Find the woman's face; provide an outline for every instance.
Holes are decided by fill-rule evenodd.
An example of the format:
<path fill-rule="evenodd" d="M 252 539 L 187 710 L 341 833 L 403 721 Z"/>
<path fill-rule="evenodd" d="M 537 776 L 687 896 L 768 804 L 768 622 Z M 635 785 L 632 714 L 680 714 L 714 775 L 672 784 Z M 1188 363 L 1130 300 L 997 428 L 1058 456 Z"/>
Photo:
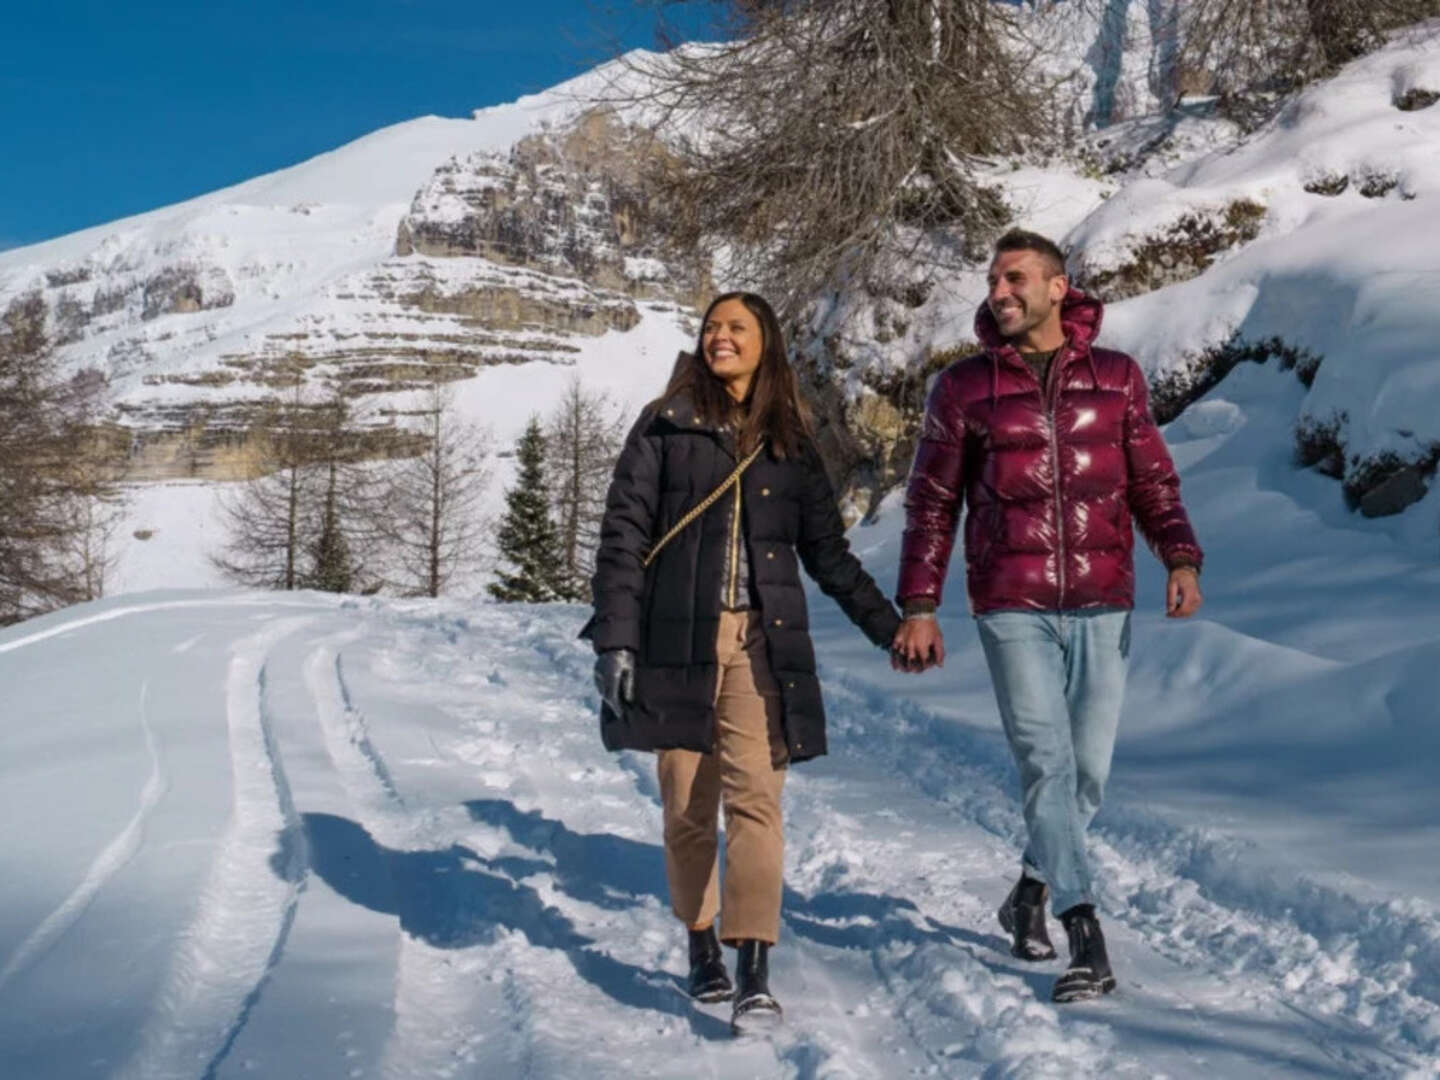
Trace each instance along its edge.
<path fill-rule="evenodd" d="M 711 372 L 725 384 L 728 391 L 735 400 L 743 401 L 759 366 L 763 350 L 763 335 L 758 319 L 740 299 L 729 299 L 717 305 L 711 310 L 703 327 L 701 340 L 704 359 Z"/>

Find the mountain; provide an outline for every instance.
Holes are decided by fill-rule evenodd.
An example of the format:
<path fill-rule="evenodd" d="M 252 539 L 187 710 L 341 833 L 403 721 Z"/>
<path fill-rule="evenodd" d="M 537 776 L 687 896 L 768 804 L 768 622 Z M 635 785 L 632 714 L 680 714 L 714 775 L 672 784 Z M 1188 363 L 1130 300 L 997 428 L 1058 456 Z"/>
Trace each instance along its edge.
<path fill-rule="evenodd" d="M 823 595 L 808 596 L 833 753 L 787 775 L 786 917 L 771 973 L 788 1020 L 776 1039 L 731 1041 L 722 1010 L 695 1009 L 678 993 L 685 945 L 664 898 L 657 790 L 649 757 L 601 751 L 581 608 L 168 589 L 213 584 L 203 564 L 216 483 L 200 479 L 138 485 L 116 594 L 0 631 L 0 1051 L 9 1075 L 47 1077 L 889 1077 L 1435 1078 L 1440 1052 L 1440 788 L 1433 782 L 1440 661 L 1440 496 L 1432 479 L 1440 400 L 1435 304 L 1440 78 L 1431 44 L 1407 37 L 1298 94 L 1273 121 L 1247 134 L 1200 97 L 1155 115 L 1145 57 L 1096 51 L 1083 93 L 1112 109 L 1073 162 L 993 162 L 1025 224 L 1069 239 L 1080 279 L 1111 299 L 1101 340 L 1134 351 L 1146 368 L 1207 560 L 1198 619 L 1164 619 L 1161 568 L 1140 551 L 1130 677 L 1114 771 L 1092 844 L 1120 992 L 1095 1005 L 1055 1008 L 1047 997 L 1056 969 L 1011 959 L 993 916 L 1014 875 L 1023 832 L 1010 761 L 958 573 L 939 615 L 949 648 L 945 668 L 920 677 L 896 675 Z M 455 383 L 467 411 L 513 433 L 577 371 L 634 404 L 651 394 L 687 333 L 687 276 L 628 255 L 575 199 L 570 102 L 545 95 L 482 119 L 405 124 L 291 172 L 114 227 L 0 256 L 3 288 L 90 297 L 93 278 L 62 284 L 115 236 L 133 238 L 125 308 L 85 325 L 63 355 L 75 367 L 106 362 L 113 345 L 139 334 L 174 373 L 224 370 L 221 351 L 287 349 L 264 335 L 291 332 L 318 374 L 371 362 L 347 352 L 373 309 L 475 376 Z M 904 512 L 890 485 L 928 366 L 968 344 L 982 277 L 959 273 L 909 307 L 905 290 L 854 290 L 818 309 L 801 360 L 853 468 L 851 543 L 884 588 L 894 581 Z M 339 295 L 387 268 L 397 295 L 457 296 L 491 277 L 593 294 L 592 318 L 628 311 L 598 333 L 547 324 L 522 337 L 578 349 L 485 365 L 487 325 L 393 300 L 347 306 Z M 154 402 L 208 401 L 219 414 L 262 387 L 249 368 L 224 387 L 145 381 L 144 365 L 112 373 L 112 387 L 151 441 L 174 437 Z M 228 276 L 235 301 L 207 309 L 204 274 L 191 310 L 145 316 L 145 282 L 205 247 Z M 564 192 L 555 213 L 589 244 L 553 246 L 527 195 L 505 229 L 488 231 L 490 192 Z M 365 390 L 378 429 L 406 390 Z M 216 225 L 248 217 L 277 231 L 266 236 Z M 1138 36 L 1158 5 L 1125 4 Z M 527 265 L 496 261 L 518 231 Z"/>
<path fill-rule="evenodd" d="M 587 99 L 624 73 L 603 68 L 539 95 L 458 120 L 430 117 L 396 125 L 295 167 L 166 209 L 0 255 L 0 306 L 38 291 L 65 370 L 95 372 L 106 381 L 113 420 L 128 433 L 127 476 L 135 481 L 187 477 L 224 480 L 245 474 L 250 465 L 244 433 L 258 408 L 298 382 L 339 387 L 380 449 L 402 426 L 410 391 L 433 380 L 469 383 L 466 398 L 493 399 L 494 385 L 472 395 L 479 374 L 519 364 L 532 372 L 532 408 L 542 408 L 563 380 L 539 371 L 582 367 L 588 358 L 631 354 L 624 370 L 597 378 L 631 402 L 637 381 L 653 388 L 691 332 L 699 283 L 656 259 L 656 234 L 621 127 L 605 113 L 588 113 Z M 508 409 L 494 415 L 507 439 L 515 417 Z"/>

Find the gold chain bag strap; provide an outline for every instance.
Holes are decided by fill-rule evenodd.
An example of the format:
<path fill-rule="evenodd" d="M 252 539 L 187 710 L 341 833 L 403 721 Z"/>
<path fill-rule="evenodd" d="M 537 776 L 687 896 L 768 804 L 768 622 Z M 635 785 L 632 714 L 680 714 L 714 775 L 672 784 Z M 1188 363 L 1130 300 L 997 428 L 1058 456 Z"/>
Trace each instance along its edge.
<path fill-rule="evenodd" d="M 732 487 L 738 482 L 744 472 L 760 455 L 764 448 L 763 440 L 753 451 L 742 460 L 727 478 L 670 528 L 642 559 L 642 567 L 647 568 L 670 541 L 706 511 Z"/>

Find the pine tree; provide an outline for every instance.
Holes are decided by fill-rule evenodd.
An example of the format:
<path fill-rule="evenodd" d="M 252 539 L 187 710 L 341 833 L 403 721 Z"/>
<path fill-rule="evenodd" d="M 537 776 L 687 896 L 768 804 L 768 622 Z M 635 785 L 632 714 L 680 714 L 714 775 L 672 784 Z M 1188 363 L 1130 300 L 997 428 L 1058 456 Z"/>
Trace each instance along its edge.
<path fill-rule="evenodd" d="M 519 472 L 515 486 L 506 492 L 506 510 L 497 533 L 497 544 L 502 562 L 509 564 L 510 570 L 500 569 L 488 590 L 495 599 L 508 602 L 546 602 L 563 598 L 565 589 L 561 575 L 562 561 L 558 536 L 550 511 L 550 497 L 544 474 L 545 443 L 538 418 L 533 417 L 517 445 Z"/>
<path fill-rule="evenodd" d="M 328 592 L 343 593 L 353 591 L 354 572 L 348 544 L 341 526 L 337 490 L 337 463 L 331 461 L 328 467 L 328 478 L 319 535 L 310 550 L 312 570 L 303 583 L 307 587 Z"/>

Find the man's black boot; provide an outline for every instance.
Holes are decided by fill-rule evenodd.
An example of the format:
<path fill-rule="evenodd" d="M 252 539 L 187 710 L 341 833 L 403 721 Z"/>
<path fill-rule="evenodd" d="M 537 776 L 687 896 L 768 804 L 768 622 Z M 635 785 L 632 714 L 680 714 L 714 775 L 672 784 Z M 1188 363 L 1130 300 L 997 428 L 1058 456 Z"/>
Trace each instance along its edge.
<path fill-rule="evenodd" d="M 779 1022 L 782 1012 L 780 1005 L 770 993 L 768 985 L 768 943 L 752 940 L 741 940 L 737 946 L 736 987 L 732 1017 L 732 1032 L 737 1035 L 772 1028 Z"/>
<path fill-rule="evenodd" d="M 727 1000 L 732 996 L 733 987 L 725 966 L 723 954 L 713 926 L 705 930 L 689 930 L 689 993 L 693 999 L 703 1002 L 717 1002 Z"/>
<path fill-rule="evenodd" d="M 1089 1000 L 1110 992 L 1116 988 L 1116 981 L 1109 962 L 1103 935 L 1092 904 L 1080 904 L 1070 908 L 1059 916 L 1069 937 L 1070 963 L 1066 971 L 1057 979 L 1052 992 L 1052 1000 L 1061 1003 Z"/>
<path fill-rule="evenodd" d="M 997 912 L 1002 928 L 1011 936 L 1011 952 L 1013 956 L 1028 961 L 1043 961 L 1055 958 L 1056 952 L 1046 930 L 1045 909 L 1048 898 L 1048 888 L 1044 883 L 1022 875 Z"/>

